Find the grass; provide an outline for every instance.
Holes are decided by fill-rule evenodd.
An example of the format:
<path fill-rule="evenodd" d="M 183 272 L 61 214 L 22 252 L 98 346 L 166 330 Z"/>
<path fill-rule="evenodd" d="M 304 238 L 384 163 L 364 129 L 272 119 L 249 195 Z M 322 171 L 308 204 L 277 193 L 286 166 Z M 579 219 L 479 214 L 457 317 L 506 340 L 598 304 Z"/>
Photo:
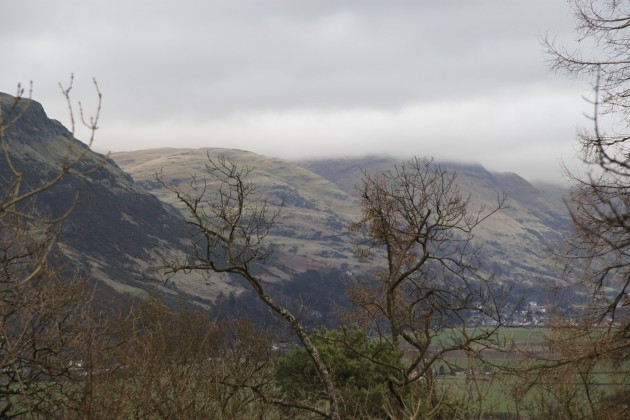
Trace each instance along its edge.
<path fill-rule="evenodd" d="M 596 406 L 615 393 L 628 390 L 630 365 L 613 366 L 603 363 L 596 364 L 586 375 L 581 376 L 574 366 L 569 365 L 563 370 L 543 372 L 542 380 L 538 370 L 526 370 L 531 367 L 532 360 L 526 358 L 524 354 L 512 351 L 503 353 L 495 351 L 486 353 L 484 362 L 467 358 L 461 351 L 445 355 L 444 361 L 436 364 L 436 372 L 448 372 L 436 377 L 438 386 L 448 390 L 462 403 L 467 400 L 474 406 L 481 396 L 481 403 L 477 409 L 484 413 L 503 413 L 514 415 L 536 416 L 544 408 L 544 404 L 556 405 L 575 412 L 588 412 L 587 387 L 584 382 L 585 377 L 588 382 L 588 391 Z M 497 337 L 507 343 L 515 343 L 520 349 L 541 350 L 546 335 L 551 331 L 547 328 L 504 327 L 498 330 Z M 448 374 L 453 368 L 453 372 L 460 368 L 459 374 Z M 540 367 L 545 361 L 535 361 Z"/>
<path fill-rule="evenodd" d="M 119 165 L 161 200 L 175 205 L 182 211 L 183 207 L 177 200 L 173 193 L 162 188 L 154 179 L 156 173 L 162 171 L 165 182 L 174 182 L 184 191 L 188 190 L 191 176 L 196 173 L 199 180 L 203 179 L 207 160 L 206 151 L 213 159 L 223 154 L 240 164 L 255 168 L 250 177 L 252 183 L 260 187 L 259 192 L 263 198 L 279 203 L 284 195 L 286 200 L 277 226 L 287 233 L 273 232 L 268 242 L 276 244 L 282 254 L 298 244 L 299 254 L 303 259 L 314 258 L 313 265 L 335 267 L 349 260 L 355 261 L 352 245 L 344 228 L 339 229 L 338 225 L 345 227 L 353 220 L 360 217 L 360 207 L 356 199 L 352 198 L 330 182 L 296 165 L 244 151 L 236 150 L 208 148 L 203 150 L 179 149 L 159 149 L 137 152 L 128 152 L 112 155 Z M 348 258 L 323 257 L 316 254 L 331 248 Z M 322 238 L 339 237 L 341 242 L 313 239 L 319 234 Z M 309 242 L 318 242 L 310 249 Z M 337 225 L 330 225 L 332 219 Z M 215 190 L 209 186 L 210 193 Z"/>

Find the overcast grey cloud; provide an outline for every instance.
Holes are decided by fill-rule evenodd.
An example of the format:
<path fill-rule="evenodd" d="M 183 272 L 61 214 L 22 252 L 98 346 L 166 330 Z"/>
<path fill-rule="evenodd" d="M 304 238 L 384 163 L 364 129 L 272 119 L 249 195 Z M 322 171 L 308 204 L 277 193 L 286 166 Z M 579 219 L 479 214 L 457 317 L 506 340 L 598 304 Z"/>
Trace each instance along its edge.
<path fill-rule="evenodd" d="M 573 20 L 564 0 L 423 1 L 243 0 L 150 0 L 22 0 L 0 2 L 0 47 L 3 52 L 0 91 L 12 93 L 18 82 L 34 81 L 34 99 L 43 103 L 50 117 L 67 122 L 67 112 L 56 83 L 76 74 L 74 97 L 90 108 L 95 99 L 89 82 L 95 76 L 104 95 L 101 128 L 97 136 L 96 149 L 116 151 L 160 147 L 233 147 L 288 159 L 386 153 L 393 156 L 431 155 L 437 158 L 481 163 L 491 170 L 516 172 L 531 180 L 560 180 L 560 159 L 571 165 L 575 162 L 575 128 L 588 123 L 581 114 L 589 109 L 580 96 L 588 93 L 588 83 L 571 81 L 548 72 L 539 37 L 547 34 L 571 41 Z"/>

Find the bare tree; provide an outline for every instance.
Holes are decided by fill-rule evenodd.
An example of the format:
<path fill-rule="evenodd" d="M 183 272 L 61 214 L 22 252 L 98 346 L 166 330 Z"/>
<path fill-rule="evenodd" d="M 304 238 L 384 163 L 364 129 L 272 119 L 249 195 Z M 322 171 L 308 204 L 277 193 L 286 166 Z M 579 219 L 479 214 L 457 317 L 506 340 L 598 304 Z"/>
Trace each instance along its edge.
<path fill-rule="evenodd" d="M 297 402 L 274 401 L 274 403 L 309 410 L 334 419 L 339 418 L 339 408 L 337 394 L 331 378 L 331 374 L 300 320 L 286 308 L 278 303 L 266 292 L 264 279 L 261 277 L 259 267 L 273 253 L 273 247 L 265 242 L 270 230 L 280 213 L 280 208 L 272 208 L 260 196 L 249 178 L 254 168 L 243 166 L 224 158 L 213 160 L 209 157 L 206 166 L 206 178 L 200 179 L 193 177 L 188 192 L 169 185 L 158 175 L 157 180 L 166 188 L 172 191 L 187 210 L 189 233 L 194 250 L 192 254 L 180 261 L 165 261 L 161 269 L 167 276 L 181 271 L 185 272 L 196 271 L 235 274 L 246 280 L 261 300 L 274 312 L 286 321 L 301 342 L 312 359 L 321 378 L 329 399 L 329 409 L 308 406 Z"/>
<path fill-rule="evenodd" d="M 593 292 L 591 301 L 581 325 L 598 328 L 601 339 L 600 346 L 593 347 L 592 357 L 612 357 L 627 361 L 630 354 L 630 319 L 627 308 L 630 303 L 630 135 L 630 98 L 628 94 L 630 87 L 630 8 L 627 2 L 615 0 L 572 0 L 580 43 L 594 48 L 572 51 L 549 40 L 545 41 L 553 69 L 572 77 L 586 77 L 594 80 L 593 113 L 590 117 L 593 125 L 591 129 L 581 131 L 578 136 L 581 146 L 581 158 L 590 170 L 584 175 L 575 173 L 569 174 L 574 182 L 569 207 L 575 228 L 575 234 L 570 243 L 573 252 L 568 256 L 570 268 L 581 270 L 582 279 Z M 606 350 L 601 347 L 606 342 Z"/>
<path fill-rule="evenodd" d="M 62 392 L 56 386 L 42 387 L 42 381 L 60 385 L 59 378 L 71 378 L 73 374 L 71 366 L 72 350 L 76 345 L 79 306 L 86 301 L 85 284 L 80 279 L 74 280 L 76 274 L 60 263 L 55 248 L 61 224 L 71 212 L 77 197 L 67 204 L 67 210 L 61 214 L 51 218 L 36 200 L 71 174 L 80 176 L 83 172 L 77 169 L 90 148 L 78 147 L 74 138 L 74 118 L 72 118 L 72 132 L 63 160 L 48 179 L 29 180 L 28 167 L 16 164 L 22 145 L 18 137 L 20 125 L 24 123 L 31 101 L 22 97 L 24 89 L 19 86 L 16 97 L 0 96 L 0 347 L 0 416 L 4 418 L 23 415 L 33 416 L 37 414 L 53 415 L 63 402 Z M 90 131 L 90 145 L 97 127 L 101 95 L 95 83 L 99 101 L 95 116 L 86 122 L 81 109 L 81 119 Z M 72 78 L 69 86 L 61 89 L 73 116 L 70 98 Z"/>
<path fill-rule="evenodd" d="M 630 69 L 630 4 L 616 0 L 572 0 L 580 48 L 572 50 L 550 39 L 544 39 L 552 69 L 573 78 L 586 77 L 594 82 L 593 95 L 588 101 L 593 105 L 593 113 L 588 116 L 593 127 L 579 131 L 580 157 L 587 169 L 584 173 L 566 171 L 573 184 L 568 206 L 574 227 L 574 234 L 568 239 L 568 250 L 565 255 L 568 276 L 579 279 L 580 291 L 587 290 L 588 301 L 575 316 L 558 319 L 544 344 L 548 349 L 542 354 L 532 355 L 519 371 L 519 386 L 528 396 L 522 406 L 535 416 L 570 418 L 625 418 L 628 414 L 626 384 L 630 357 L 630 318 L 627 306 L 630 302 L 630 146 L 629 128 L 630 104 L 628 93 Z"/>
<path fill-rule="evenodd" d="M 472 241 L 472 231 L 483 221 L 506 206 L 506 197 L 500 197 L 493 208 L 472 210 L 471 199 L 458 190 L 455 176 L 429 159 L 415 158 L 391 169 L 372 174 L 365 173 L 359 190 L 362 197 L 363 218 L 349 228 L 357 235 L 359 243 L 358 253 L 361 258 L 373 264 L 372 277 L 355 279 L 349 289 L 350 299 L 359 310 L 355 315 L 392 347 L 406 351 L 408 363 L 401 368 L 392 366 L 389 390 L 398 397 L 400 412 L 408 410 L 403 398 L 410 385 L 419 382 L 423 383 L 432 400 L 424 413 L 438 415 L 442 398 L 435 392 L 433 377 L 434 366 L 448 352 L 459 351 L 477 355 L 482 347 L 489 344 L 502 321 L 496 294 L 497 285 L 482 275 L 477 264 L 479 249 Z"/>
<path fill-rule="evenodd" d="M 92 389 L 89 401 L 77 401 L 71 412 L 81 418 L 103 419 L 118 418 L 196 418 L 231 419 L 273 417 L 275 407 L 260 397 L 259 393 L 266 396 L 273 395 L 273 374 L 271 352 L 267 335 L 246 320 L 234 319 L 228 321 L 210 322 L 207 313 L 181 302 L 176 308 L 169 308 L 158 298 L 154 296 L 139 304 L 119 322 L 123 342 L 109 355 L 112 363 L 101 363 L 92 380 Z"/>

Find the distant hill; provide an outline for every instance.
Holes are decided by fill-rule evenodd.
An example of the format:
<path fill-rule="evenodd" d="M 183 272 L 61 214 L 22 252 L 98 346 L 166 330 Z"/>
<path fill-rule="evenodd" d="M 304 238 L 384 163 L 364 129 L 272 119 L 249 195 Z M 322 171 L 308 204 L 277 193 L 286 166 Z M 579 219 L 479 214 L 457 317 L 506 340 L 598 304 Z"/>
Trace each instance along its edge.
<path fill-rule="evenodd" d="M 203 176 L 205 165 L 209 156 L 215 158 L 222 156 L 253 168 L 252 181 L 259 186 L 264 198 L 274 205 L 284 204 L 280 218 L 269 240 L 279 245 L 279 253 L 274 260 L 274 270 L 270 279 L 287 280 L 296 272 L 303 272 L 308 269 L 321 269 L 325 267 L 336 267 L 344 264 L 357 265 L 353 256 L 353 247 L 349 241 L 345 227 L 357 216 L 358 200 L 321 176 L 289 162 L 244 151 L 229 149 L 176 149 L 164 148 L 131 152 L 113 153 L 112 157 L 124 170 L 132 175 L 137 183 L 165 202 L 177 205 L 176 197 L 156 182 L 155 175 L 159 172 L 166 183 L 186 189 L 192 175 Z"/>
<path fill-rule="evenodd" d="M 346 227 L 360 217 L 360 206 L 355 187 L 360 183 L 362 172 L 388 168 L 398 161 L 389 158 L 371 157 L 360 159 L 332 159 L 296 162 L 289 162 L 239 150 L 213 148 L 199 149 L 177 149 L 166 148 L 112 154 L 112 158 L 141 185 L 165 202 L 174 203 L 174 197 L 155 182 L 154 175 L 161 170 L 164 181 L 184 187 L 192 174 L 202 176 L 207 157 L 224 156 L 255 168 L 253 181 L 259 185 L 264 196 L 273 203 L 285 202 L 281 218 L 270 240 L 279 246 L 271 274 L 278 280 L 287 280 L 308 269 L 321 270 L 340 268 L 345 271 L 364 270 L 354 255 L 354 245 Z M 470 194 L 473 206 L 493 206 L 499 194 L 507 193 L 511 207 L 501 212 L 479 227 L 474 237 L 484 245 L 484 268 L 487 273 L 496 273 L 498 280 L 537 290 L 544 284 L 557 284 L 560 279 L 560 271 L 550 257 L 550 249 L 557 248 L 569 226 L 569 219 L 560 194 L 536 187 L 517 175 L 508 173 L 492 173 L 480 166 L 444 163 L 444 167 L 458 174 L 458 182 L 463 191 Z"/>
<path fill-rule="evenodd" d="M 506 193 L 511 207 L 498 213 L 479 226 L 475 232 L 475 239 L 483 244 L 485 262 L 488 273 L 495 273 L 499 279 L 526 286 L 538 286 L 542 284 L 556 285 L 560 279 L 560 271 L 552 257 L 550 250 L 558 249 L 570 227 L 570 221 L 563 199 L 566 192 L 560 187 L 537 188 L 515 173 L 493 173 L 478 165 L 461 164 L 445 162 L 441 166 L 457 174 L 457 182 L 463 192 L 470 195 L 473 208 L 484 206 L 490 208 L 496 201 L 498 195 Z M 301 166 L 328 179 L 350 194 L 356 193 L 354 185 L 359 185 L 363 171 L 372 172 L 385 169 L 400 161 L 390 158 L 369 157 L 360 159 L 334 159 L 297 162 Z"/>

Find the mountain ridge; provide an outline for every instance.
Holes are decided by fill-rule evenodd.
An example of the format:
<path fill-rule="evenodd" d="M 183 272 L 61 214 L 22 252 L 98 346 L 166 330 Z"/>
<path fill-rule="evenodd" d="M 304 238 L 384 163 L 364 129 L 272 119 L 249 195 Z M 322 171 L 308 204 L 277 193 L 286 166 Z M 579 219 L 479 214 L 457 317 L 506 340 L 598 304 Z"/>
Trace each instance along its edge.
<path fill-rule="evenodd" d="M 54 175 L 68 153 L 87 152 L 77 168 L 88 172 L 80 176 L 68 176 L 39 198 L 39 202 L 54 215 L 66 210 L 76 191 L 80 192 L 79 201 L 64 226 L 59 245 L 68 257 L 88 274 L 115 292 L 141 296 L 153 291 L 173 300 L 181 294 L 207 308 L 221 301 L 248 297 L 246 285 L 238 278 L 216 275 L 209 279 L 198 273 L 177 276 L 164 283 L 148 278 L 151 267 L 159 263 L 162 257 L 186 255 L 189 251 L 184 218 L 174 196 L 154 178 L 158 173 L 168 185 L 185 188 L 193 175 L 202 176 L 208 158 L 225 157 L 253 169 L 251 181 L 260 187 L 261 196 L 273 205 L 283 205 L 281 215 L 268 240 L 278 246 L 278 251 L 261 271 L 269 286 L 277 289 L 287 301 L 310 299 L 320 305 L 312 310 L 321 314 L 333 310 L 329 300 L 342 298 L 344 275 L 364 275 L 369 269 L 356 258 L 354 240 L 347 228 L 361 217 L 360 198 L 355 187 L 360 183 L 363 171 L 383 170 L 402 161 L 387 157 L 350 158 L 291 162 L 246 151 L 226 148 L 181 149 L 165 148 L 113 153 L 109 157 L 90 151 L 57 121 L 48 118 L 42 105 L 28 100 L 28 108 L 20 120 L 7 132 L 13 160 L 27 175 L 26 184 L 36 185 Z M 445 168 L 458 173 L 458 184 L 465 194 L 469 194 L 474 209 L 483 206 L 490 208 L 499 195 L 507 193 L 513 205 L 489 219 L 474 235 L 484 247 L 484 274 L 495 274 L 501 282 L 536 289 L 542 284 L 559 284 L 562 274 L 551 258 L 549 250 L 557 246 L 568 229 L 569 218 L 559 189 L 541 189 L 513 173 L 493 173 L 476 164 L 439 163 Z M 0 168 L 0 187 L 11 175 Z M 0 103 L 4 108 L 12 97 L 3 94 Z"/>
<path fill-rule="evenodd" d="M 283 210 L 282 230 L 274 232 L 269 239 L 277 244 L 281 257 L 277 259 L 287 262 L 295 272 L 308 268 L 343 267 L 347 270 L 363 270 L 354 255 L 354 244 L 346 226 L 360 218 L 360 201 L 355 186 L 359 184 L 362 173 L 385 169 L 402 161 L 386 157 L 327 159 L 293 162 L 267 157 L 250 152 L 220 148 L 184 149 L 168 148 L 168 159 L 155 160 L 150 157 L 164 153 L 165 149 L 113 153 L 112 157 L 142 185 L 162 199 L 164 192 L 158 185 L 152 184 L 147 174 L 161 171 L 166 182 L 171 182 L 185 188 L 183 172 L 200 174 L 207 155 L 213 158 L 223 155 L 245 165 L 257 167 L 253 180 L 271 201 L 278 203 L 283 193 L 290 198 L 292 193 L 302 199 L 286 200 Z M 516 174 L 508 173 L 495 174 L 478 165 L 439 163 L 445 168 L 458 174 L 458 183 L 463 192 L 470 195 L 473 209 L 482 206 L 490 209 L 500 195 L 507 192 L 512 204 L 508 209 L 500 212 L 481 225 L 475 235 L 484 246 L 487 273 L 496 272 L 505 281 L 533 286 L 540 284 L 559 284 L 562 274 L 550 257 L 549 250 L 557 247 L 570 223 L 562 198 L 539 189 Z M 311 185 L 318 185 L 316 189 L 310 191 Z M 168 163 L 178 162 L 175 168 Z"/>

